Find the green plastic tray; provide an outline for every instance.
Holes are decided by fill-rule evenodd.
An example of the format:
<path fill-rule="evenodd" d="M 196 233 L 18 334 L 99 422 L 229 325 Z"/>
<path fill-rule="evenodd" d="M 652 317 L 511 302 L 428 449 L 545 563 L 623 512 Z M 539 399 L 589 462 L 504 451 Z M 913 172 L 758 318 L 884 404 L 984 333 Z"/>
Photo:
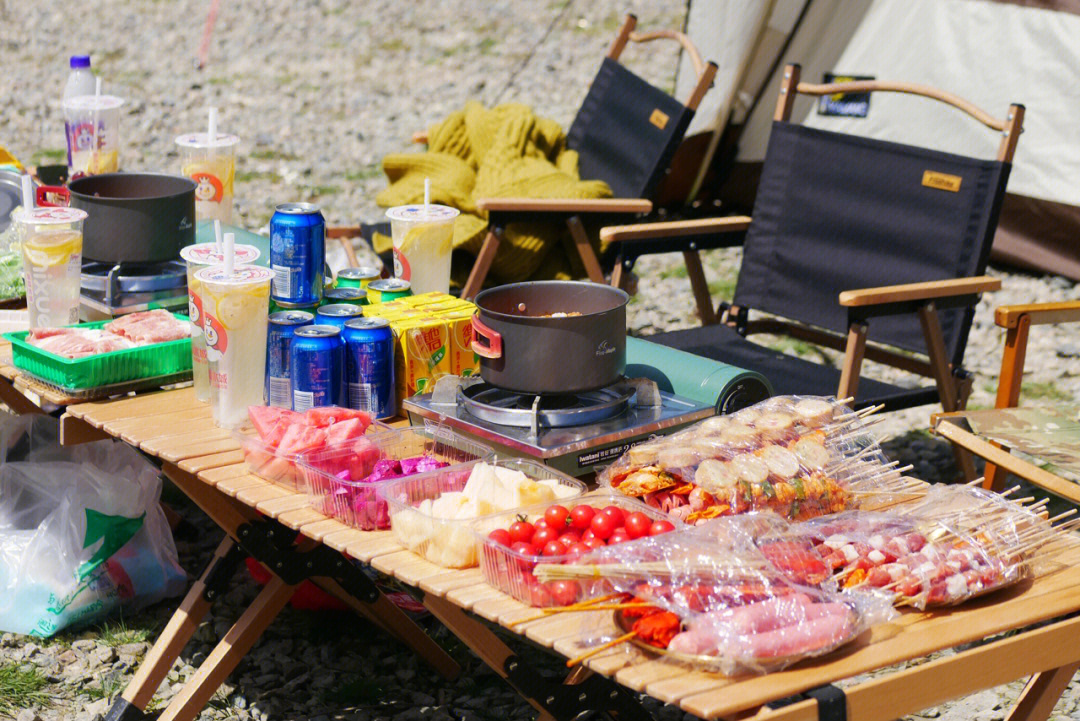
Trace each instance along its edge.
<path fill-rule="evenodd" d="M 50 383 L 69 389 L 89 389 L 152 377 L 171 375 L 192 369 L 191 342 L 189 338 L 142 346 L 76 359 L 69 359 L 40 349 L 26 342 L 27 331 L 5 333 L 2 337 L 11 342 L 14 366 Z M 98 329 L 110 321 L 96 321 L 71 326 L 77 328 Z M 178 320 L 188 321 L 187 315 L 173 314 Z"/>

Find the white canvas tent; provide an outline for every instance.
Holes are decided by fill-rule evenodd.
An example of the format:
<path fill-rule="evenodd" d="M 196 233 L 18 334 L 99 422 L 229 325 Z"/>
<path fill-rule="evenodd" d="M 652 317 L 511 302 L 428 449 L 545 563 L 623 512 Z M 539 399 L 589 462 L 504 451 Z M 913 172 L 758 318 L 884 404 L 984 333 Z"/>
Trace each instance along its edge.
<path fill-rule="evenodd" d="M 737 164 L 719 194 L 721 198 L 746 199 L 763 159 L 783 65 L 797 61 L 807 82 L 821 82 L 825 72 L 922 83 L 953 92 L 1000 118 L 1012 101 L 1026 105 L 1025 131 L 1018 146 L 993 252 L 999 260 L 1080 279 L 1080 0 L 1033 0 L 1009 2 L 986 0 L 699 0 L 690 6 L 686 31 L 706 58 L 716 60 L 720 66 L 715 85 L 696 115 L 690 134 L 725 128 L 738 132 Z M 932 100 L 883 92 L 872 97 L 867 118 L 819 116 L 814 99 L 800 98 L 791 117 L 807 125 L 992 159 L 999 138 L 969 117 Z M 693 76 L 688 67 L 681 67 L 676 89 L 683 94 Z"/>

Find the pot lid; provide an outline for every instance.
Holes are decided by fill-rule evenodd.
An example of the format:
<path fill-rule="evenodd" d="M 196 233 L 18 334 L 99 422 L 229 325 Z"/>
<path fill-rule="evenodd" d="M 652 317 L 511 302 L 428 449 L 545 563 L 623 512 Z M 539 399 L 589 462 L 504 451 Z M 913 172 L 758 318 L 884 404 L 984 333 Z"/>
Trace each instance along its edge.
<path fill-rule="evenodd" d="M 212 242 L 206 242 L 186 246 L 180 250 L 180 256 L 185 261 L 199 265 L 216 265 L 224 263 L 224 254 L 222 249 Z M 235 244 L 234 249 L 235 263 L 239 265 L 251 263 L 258 259 L 260 255 L 259 249 L 253 246 L 244 244 Z"/>
<path fill-rule="evenodd" d="M 268 268 L 251 265 L 238 265 L 234 267 L 231 275 L 227 274 L 224 265 L 215 265 L 202 268 L 196 272 L 195 277 L 198 281 L 235 285 L 246 285 L 271 280 L 275 274 Z"/>
<path fill-rule="evenodd" d="M 461 214 L 458 209 L 444 205 L 432 204 L 427 206 L 421 204 L 391 207 L 386 212 L 386 216 L 392 220 L 415 222 L 430 221 L 440 222 L 452 219 Z"/>
<path fill-rule="evenodd" d="M 223 133 L 217 133 L 212 141 L 210 141 L 208 132 L 196 132 L 178 136 L 174 142 L 181 147 L 197 148 L 201 149 L 206 148 L 225 148 L 238 144 L 240 138 L 235 135 Z"/>
<path fill-rule="evenodd" d="M 108 110 L 118 108 L 124 103 L 123 99 L 119 97 L 110 95 L 83 95 L 64 99 L 63 104 L 66 109 L 81 110 Z"/>
<path fill-rule="evenodd" d="M 17 222 L 32 225 L 69 224 L 85 220 L 88 216 L 87 212 L 78 208 L 64 207 L 39 207 L 28 210 L 21 208 L 13 212 L 12 216 Z"/>

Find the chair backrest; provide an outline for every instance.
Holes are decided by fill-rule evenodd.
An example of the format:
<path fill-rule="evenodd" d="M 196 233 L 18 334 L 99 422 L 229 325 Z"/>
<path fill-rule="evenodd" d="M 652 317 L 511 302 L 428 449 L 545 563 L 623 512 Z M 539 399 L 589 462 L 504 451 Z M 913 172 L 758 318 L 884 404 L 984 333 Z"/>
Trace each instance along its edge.
<path fill-rule="evenodd" d="M 918 86 L 862 83 L 859 91 L 887 89 L 928 95 L 980 114 L 1006 135 L 998 160 L 983 160 L 896 143 L 809 128 L 787 122 L 797 82 L 797 65 L 788 93 L 782 93 L 770 137 L 733 303 L 840 333 L 847 331 L 848 317 L 837 296 L 844 290 L 981 275 L 985 271 L 1023 113 L 1023 106 L 1014 106 L 1007 121 L 996 121 L 949 95 Z M 869 325 L 869 340 L 912 351 L 927 351 L 921 326 L 914 314 L 876 318 Z M 975 308 L 944 309 L 939 315 L 949 359 L 959 366 Z M 812 86 L 798 84 L 798 92 L 842 92 L 840 85 Z"/>
<path fill-rule="evenodd" d="M 637 18 L 628 15 L 590 87 L 587 95 L 567 134 L 567 146 L 579 153 L 579 171 L 582 178 L 602 180 L 609 184 L 615 197 L 632 198 L 651 198 L 669 166 L 702 97 L 710 85 L 717 69 L 715 63 L 703 64 L 696 49 L 684 34 L 673 31 L 633 33 Z M 618 62 L 618 58 L 628 41 L 645 42 L 662 38 L 678 40 L 688 52 L 698 72 L 699 83 L 685 104 L 640 78 Z"/>

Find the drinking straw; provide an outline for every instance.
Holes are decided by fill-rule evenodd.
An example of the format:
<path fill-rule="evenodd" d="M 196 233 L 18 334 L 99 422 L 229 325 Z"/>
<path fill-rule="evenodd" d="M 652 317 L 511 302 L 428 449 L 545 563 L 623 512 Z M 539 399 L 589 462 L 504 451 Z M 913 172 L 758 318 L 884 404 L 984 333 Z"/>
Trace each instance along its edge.
<path fill-rule="evenodd" d="M 430 214 L 430 197 L 431 183 L 430 178 L 426 177 L 424 183 L 424 207 L 425 205 L 424 214 L 425 218 L 428 218 Z"/>
<path fill-rule="evenodd" d="M 222 231 L 220 219 L 214 219 L 215 251 L 220 254 L 222 251 Z"/>
<path fill-rule="evenodd" d="M 28 211 L 34 208 L 35 202 L 32 186 L 32 181 L 30 175 L 23 175 L 21 179 L 22 187 L 22 204 L 24 209 Z"/>
<path fill-rule="evenodd" d="M 102 80 L 99 75 L 96 79 L 95 90 L 95 99 L 93 109 L 92 136 L 92 145 L 91 166 L 96 169 L 98 162 L 98 137 L 97 139 L 99 116 L 99 107 L 102 84 Z M 90 168 L 88 168 L 88 174 L 90 174 Z"/>
<path fill-rule="evenodd" d="M 225 273 L 228 278 L 232 277 L 234 270 L 234 233 L 224 233 L 224 261 Z"/>
<path fill-rule="evenodd" d="M 208 118 L 207 143 L 208 147 L 213 146 L 217 133 L 217 108 L 212 106 L 208 108 Z"/>

